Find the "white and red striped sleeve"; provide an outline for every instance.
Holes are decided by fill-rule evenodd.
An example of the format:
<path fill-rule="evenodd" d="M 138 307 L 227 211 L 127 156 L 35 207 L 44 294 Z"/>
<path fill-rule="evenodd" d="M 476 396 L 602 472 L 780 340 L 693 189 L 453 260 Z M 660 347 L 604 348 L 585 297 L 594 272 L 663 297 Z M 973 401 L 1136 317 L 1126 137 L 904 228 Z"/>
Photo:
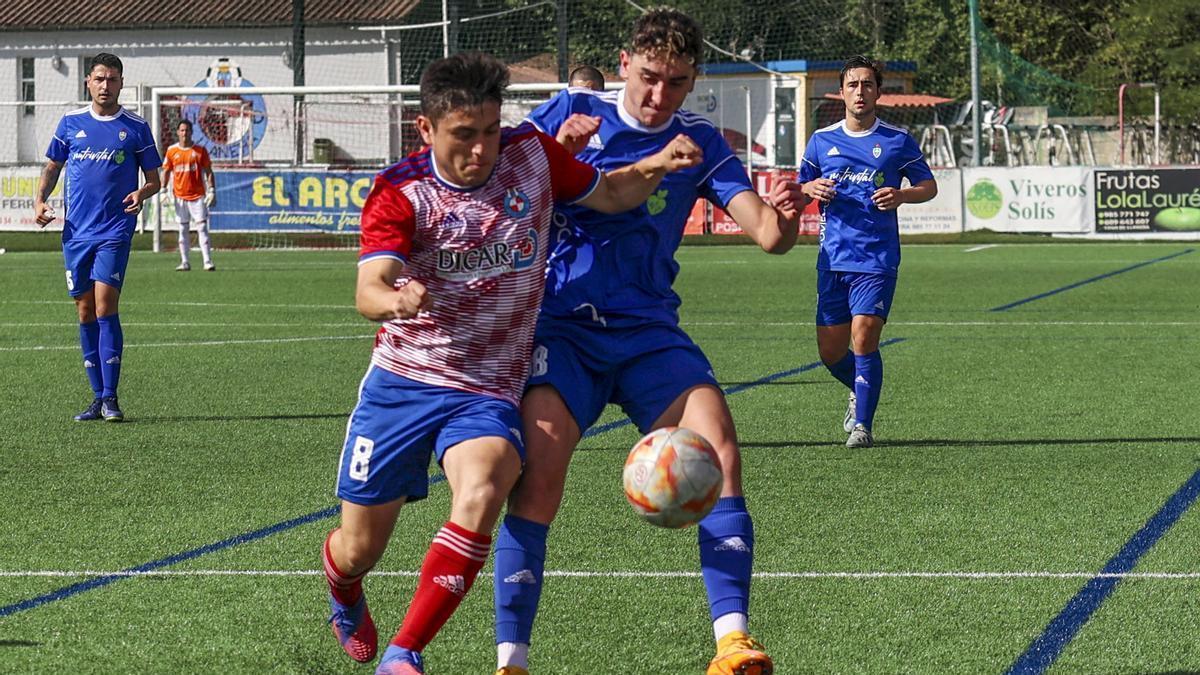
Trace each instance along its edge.
<path fill-rule="evenodd" d="M 359 265 L 371 260 L 383 258 L 391 258 L 407 263 L 416 231 L 416 218 L 412 203 L 398 188 L 381 175 L 376 177 L 375 183 L 364 204 L 360 225 L 360 248 Z"/>
<path fill-rule="evenodd" d="M 601 174 L 599 170 L 575 158 L 555 140 L 544 133 L 537 131 L 537 138 L 541 143 L 547 157 L 554 201 L 571 204 L 576 203 L 588 197 L 595 189 L 599 182 Z"/>

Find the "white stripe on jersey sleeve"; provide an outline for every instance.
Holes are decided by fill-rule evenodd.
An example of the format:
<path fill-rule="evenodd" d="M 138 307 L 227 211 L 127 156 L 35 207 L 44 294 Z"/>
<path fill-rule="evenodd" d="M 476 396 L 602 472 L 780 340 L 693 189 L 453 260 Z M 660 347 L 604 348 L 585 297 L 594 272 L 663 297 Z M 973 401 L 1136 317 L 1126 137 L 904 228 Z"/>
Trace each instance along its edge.
<path fill-rule="evenodd" d="M 731 154 L 715 166 L 704 176 L 698 181 L 698 184 L 703 184 L 721 167 L 726 163 L 730 161 L 738 161 L 737 157 Z"/>
<path fill-rule="evenodd" d="M 602 172 L 598 169 L 596 169 L 594 175 L 591 185 L 578 197 L 575 199 L 564 203 L 574 205 L 584 200 L 592 194 L 593 194 L 600 182 Z"/>
<path fill-rule="evenodd" d="M 382 259 L 393 259 L 407 265 L 407 259 L 400 254 L 395 252 L 390 252 L 382 251 L 365 255 L 358 261 L 357 266 L 361 266 L 365 263 L 375 260 Z"/>

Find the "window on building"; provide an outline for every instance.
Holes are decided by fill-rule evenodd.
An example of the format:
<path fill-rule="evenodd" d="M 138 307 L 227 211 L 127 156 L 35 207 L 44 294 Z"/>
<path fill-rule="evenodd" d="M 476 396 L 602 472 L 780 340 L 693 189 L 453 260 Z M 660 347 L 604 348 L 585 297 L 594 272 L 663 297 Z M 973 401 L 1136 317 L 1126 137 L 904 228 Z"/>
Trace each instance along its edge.
<path fill-rule="evenodd" d="M 35 62 L 33 58 L 19 58 L 20 70 L 20 83 L 21 101 L 26 102 L 32 102 L 36 100 L 35 91 L 35 70 L 34 66 Z M 35 107 L 31 105 L 23 106 L 24 115 L 33 115 L 35 111 Z"/>

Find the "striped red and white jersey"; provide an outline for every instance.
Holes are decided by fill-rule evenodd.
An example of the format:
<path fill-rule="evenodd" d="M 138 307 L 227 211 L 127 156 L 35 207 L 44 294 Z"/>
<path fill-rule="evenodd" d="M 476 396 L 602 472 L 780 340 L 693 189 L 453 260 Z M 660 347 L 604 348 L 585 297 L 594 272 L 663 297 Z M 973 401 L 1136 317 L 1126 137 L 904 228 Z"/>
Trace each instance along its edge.
<path fill-rule="evenodd" d="M 434 307 L 410 319 L 384 322 L 377 334 L 372 364 L 412 380 L 493 396 L 518 404 L 528 375 L 534 329 L 543 294 L 553 203 L 574 203 L 587 197 L 600 181 L 597 170 L 575 159 L 553 139 L 528 124 L 502 130 L 500 155 L 488 181 L 472 190 L 454 186 L 439 176 L 428 147 L 379 174 L 362 210 L 360 264 L 383 257 L 402 260 L 406 268 L 396 287 L 415 279 L 426 285 Z"/>

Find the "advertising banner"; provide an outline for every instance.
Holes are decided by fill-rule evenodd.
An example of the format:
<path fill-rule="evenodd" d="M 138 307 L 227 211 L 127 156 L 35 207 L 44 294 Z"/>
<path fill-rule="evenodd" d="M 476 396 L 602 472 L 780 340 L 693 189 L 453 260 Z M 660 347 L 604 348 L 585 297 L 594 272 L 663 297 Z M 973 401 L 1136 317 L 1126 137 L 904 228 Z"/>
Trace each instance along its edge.
<path fill-rule="evenodd" d="M 14 167 L 0 167 L 0 231 L 34 231 L 39 229 L 34 218 L 34 202 L 40 179 L 42 166 L 16 166 Z M 61 176 L 47 203 L 56 211 L 57 219 L 45 229 L 61 231 L 65 208 L 63 203 L 62 186 L 64 181 Z"/>
<path fill-rule="evenodd" d="M 757 193 L 765 199 L 773 187 L 776 181 L 788 181 L 795 180 L 796 174 L 795 170 L 779 169 L 765 171 L 756 171 L 753 175 L 753 183 Z M 714 234 L 744 234 L 743 230 L 737 224 L 725 211 L 714 206 L 712 210 L 712 218 L 710 231 Z M 819 233 L 819 212 L 816 203 L 811 203 L 802 211 L 799 227 L 799 235 L 815 235 Z"/>
<path fill-rule="evenodd" d="M 1062 233 L 1091 233 L 1094 227 L 1094 211 L 1091 205 L 1092 199 L 1091 168 L 1087 167 L 992 167 L 964 169 L 962 186 L 965 193 L 965 230 L 988 229 L 999 232 Z"/>
<path fill-rule="evenodd" d="M 1095 213 L 1096 233 L 1200 232 L 1200 168 L 1180 169 L 1095 169 Z"/>
<path fill-rule="evenodd" d="M 341 232 L 358 230 L 362 207 L 370 191 L 375 171 L 338 171 L 279 168 L 254 170 L 217 170 L 215 174 L 217 187 L 217 203 L 211 214 L 211 228 L 216 231 L 310 231 Z M 175 227 L 175 221 L 164 213 L 163 227 Z"/>
<path fill-rule="evenodd" d="M 939 193 L 933 200 L 919 204 L 903 204 L 897 210 L 900 235 L 959 233 L 964 229 L 962 202 L 962 172 L 957 169 L 933 170 Z"/>

